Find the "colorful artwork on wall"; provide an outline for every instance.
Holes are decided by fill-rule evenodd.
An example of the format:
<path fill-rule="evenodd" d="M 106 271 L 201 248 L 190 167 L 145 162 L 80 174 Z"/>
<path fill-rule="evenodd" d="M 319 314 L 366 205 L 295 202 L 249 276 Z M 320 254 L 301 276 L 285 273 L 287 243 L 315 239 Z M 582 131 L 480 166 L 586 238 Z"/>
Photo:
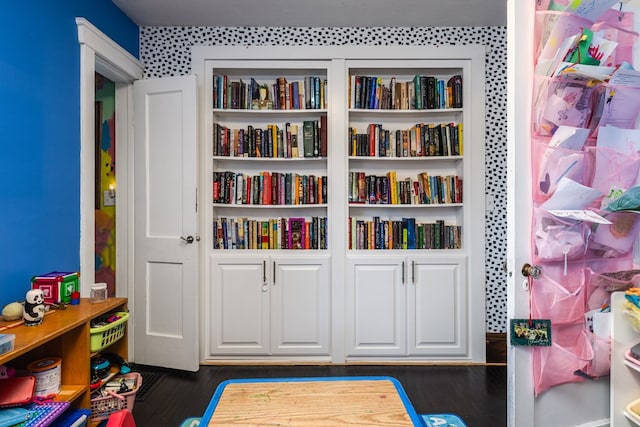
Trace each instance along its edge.
<path fill-rule="evenodd" d="M 108 296 L 115 296 L 116 242 L 116 231 L 115 198 L 116 180 L 115 147 L 115 83 L 96 73 L 96 142 L 95 147 L 96 163 L 95 244 L 95 281 L 107 283 Z"/>

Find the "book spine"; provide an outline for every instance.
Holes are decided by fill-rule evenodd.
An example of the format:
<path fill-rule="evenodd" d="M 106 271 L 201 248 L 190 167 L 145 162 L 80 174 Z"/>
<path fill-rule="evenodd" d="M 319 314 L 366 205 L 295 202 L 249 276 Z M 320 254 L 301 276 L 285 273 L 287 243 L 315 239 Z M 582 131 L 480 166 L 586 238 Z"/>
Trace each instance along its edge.
<path fill-rule="evenodd" d="M 304 157 L 314 157 L 314 133 L 315 125 L 314 121 L 303 121 L 303 143 Z"/>
<path fill-rule="evenodd" d="M 320 132 L 320 156 L 325 157 L 328 155 L 328 129 L 327 116 L 323 114 L 320 118 L 320 126 L 319 124 Z"/>
<path fill-rule="evenodd" d="M 287 109 L 287 101 L 286 97 L 287 87 L 287 82 L 285 77 L 279 77 L 277 80 L 277 85 L 278 101 L 279 101 L 278 105 L 278 109 Z"/>
<path fill-rule="evenodd" d="M 314 85 L 314 109 L 320 109 L 322 108 L 321 101 L 321 89 L 322 83 L 319 77 L 313 77 Z"/>
<path fill-rule="evenodd" d="M 422 109 L 422 92 L 421 88 L 422 78 L 420 75 L 416 75 L 415 74 L 413 84 L 414 82 L 414 91 L 415 105 L 415 109 Z"/>

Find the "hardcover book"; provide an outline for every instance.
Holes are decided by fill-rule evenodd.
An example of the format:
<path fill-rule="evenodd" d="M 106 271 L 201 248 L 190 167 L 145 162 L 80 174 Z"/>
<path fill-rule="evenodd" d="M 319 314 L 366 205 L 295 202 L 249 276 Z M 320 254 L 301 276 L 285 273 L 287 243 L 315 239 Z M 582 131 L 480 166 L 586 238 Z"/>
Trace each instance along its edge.
<path fill-rule="evenodd" d="M 289 218 L 289 249 L 304 249 L 303 243 L 305 240 L 305 222 L 304 218 Z"/>
<path fill-rule="evenodd" d="M 277 85 L 278 103 L 278 109 L 289 109 L 286 101 L 287 97 L 286 95 L 287 91 L 287 82 L 285 77 L 279 77 L 277 80 Z"/>
<path fill-rule="evenodd" d="M 261 249 L 269 249 L 270 240 L 269 235 L 270 235 L 269 230 L 270 229 L 268 221 L 262 221 L 261 224 L 261 239 L 260 237 L 261 245 Z"/>
<path fill-rule="evenodd" d="M 448 80 L 447 85 L 448 88 L 451 88 L 451 96 L 452 104 L 449 106 L 452 108 L 463 108 L 462 95 L 462 75 L 454 75 Z"/>
<path fill-rule="evenodd" d="M 327 116 L 323 114 L 320 118 L 319 126 L 320 134 L 320 151 L 319 155 L 323 157 L 327 157 L 327 147 L 328 143 L 327 139 L 328 137 L 327 132 L 328 134 L 327 123 Z"/>
<path fill-rule="evenodd" d="M 314 121 L 303 121 L 303 143 L 304 157 L 314 157 L 314 151 L 315 129 L 315 125 Z"/>
<path fill-rule="evenodd" d="M 293 124 L 295 125 L 291 125 L 290 129 L 291 133 L 291 156 L 292 158 L 296 158 L 300 157 L 298 142 L 298 125 Z"/>

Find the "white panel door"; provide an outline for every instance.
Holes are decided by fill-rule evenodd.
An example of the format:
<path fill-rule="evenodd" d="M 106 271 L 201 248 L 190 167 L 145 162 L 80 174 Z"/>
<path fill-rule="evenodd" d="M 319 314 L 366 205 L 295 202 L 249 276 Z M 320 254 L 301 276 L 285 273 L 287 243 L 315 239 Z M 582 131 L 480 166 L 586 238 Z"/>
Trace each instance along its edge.
<path fill-rule="evenodd" d="M 211 307 L 209 329 L 209 356 L 228 355 L 269 355 L 269 303 L 270 293 L 268 263 L 266 258 L 241 256 L 235 257 L 221 257 L 211 256 L 211 266 L 210 300 L 208 306 Z"/>
<path fill-rule="evenodd" d="M 198 352 L 198 251 L 196 199 L 196 164 L 196 81 L 194 75 L 175 78 L 139 80 L 134 85 L 135 146 L 134 150 L 135 166 L 134 206 L 135 214 L 135 277 L 133 302 L 134 312 L 134 356 L 137 363 L 194 371 L 198 370 L 199 363 Z"/>
<path fill-rule="evenodd" d="M 410 355 L 457 356 L 463 356 L 467 355 L 468 341 L 467 315 L 466 262 L 466 257 L 450 258 L 417 258 L 409 258 L 408 265 L 409 271 L 407 304 L 408 312 L 408 351 Z"/>
<path fill-rule="evenodd" d="M 330 317 L 330 270 L 328 257 L 296 258 L 272 257 L 273 274 L 271 286 L 271 354 L 304 355 L 329 355 Z"/>
<path fill-rule="evenodd" d="M 366 355 L 391 356 L 406 354 L 406 292 L 405 257 L 387 257 L 347 258 L 347 276 L 345 305 L 347 314 L 346 322 L 346 350 L 348 356 Z"/>

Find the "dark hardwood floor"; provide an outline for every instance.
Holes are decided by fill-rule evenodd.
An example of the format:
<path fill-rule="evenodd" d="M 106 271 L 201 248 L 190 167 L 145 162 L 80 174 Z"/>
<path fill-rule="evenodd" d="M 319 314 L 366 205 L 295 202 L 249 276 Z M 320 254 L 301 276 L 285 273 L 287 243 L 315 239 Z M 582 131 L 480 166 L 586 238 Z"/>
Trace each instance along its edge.
<path fill-rule="evenodd" d="M 202 415 L 206 408 L 215 389 L 220 382 L 228 379 L 251 378 L 348 376 L 392 376 L 399 380 L 418 413 L 454 413 L 461 417 L 469 427 L 497 427 L 506 426 L 507 411 L 506 394 L 507 365 L 439 366 L 342 365 L 320 366 L 201 366 L 199 372 L 195 373 L 163 369 L 134 364 L 133 370 L 142 373 L 160 373 L 160 380 L 145 393 L 142 400 L 135 402 L 133 412 L 137 427 L 178 427 L 185 418 Z"/>

